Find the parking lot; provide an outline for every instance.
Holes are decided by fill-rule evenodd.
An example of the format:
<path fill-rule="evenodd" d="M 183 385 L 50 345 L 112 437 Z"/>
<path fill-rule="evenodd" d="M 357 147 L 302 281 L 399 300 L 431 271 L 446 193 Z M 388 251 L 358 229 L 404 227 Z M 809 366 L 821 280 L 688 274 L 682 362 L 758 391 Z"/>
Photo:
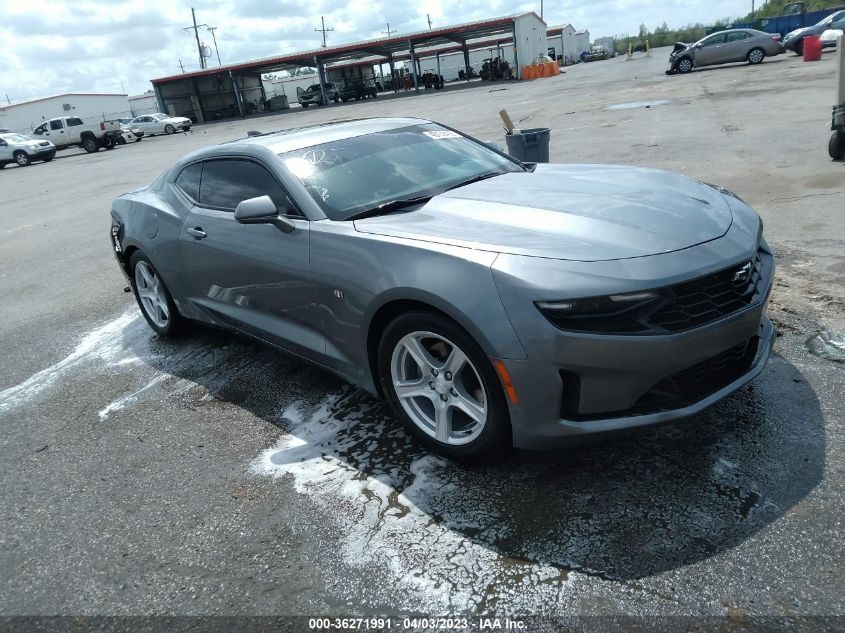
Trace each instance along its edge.
<path fill-rule="evenodd" d="M 815 64 L 784 54 L 755 67 L 740 64 L 671 77 L 664 74 L 669 49 L 657 49 L 652 58 L 615 59 L 567 68 L 559 77 L 525 82 L 478 82 L 460 90 L 354 103 L 195 127 L 191 133 L 162 136 L 90 155 L 78 150 L 61 151 L 53 162 L 0 170 L 0 339 L 4 361 L 0 370 L 0 469 L 0 603 L 4 614 L 90 615 L 354 615 L 387 614 L 554 616 L 718 617 L 739 625 L 756 619 L 773 628 L 787 623 L 832 630 L 845 618 L 842 535 L 845 494 L 845 352 L 835 341 L 845 330 L 845 162 L 831 162 L 826 153 L 835 74 L 831 53 Z M 177 158 L 194 149 L 242 137 L 249 130 L 269 131 L 341 118 L 392 115 L 429 117 L 485 140 L 503 141 L 499 109 L 507 108 L 518 128 L 550 127 L 552 162 L 622 163 L 668 169 L 729 188 L 761 213 L 778 266 L 770 314 L 780 333 L 770 365 L 758 379 L 714 408 L 691 419 L 607 444 L 546 453 L 519 452 L 496 466 L 467 468 L 428 454 L 405 435 L 381 403 L 313 367 L 242 338 L 204 329 L 181 342 L 158 341 L 143 321 L 112 254 L 108 237 L 110 201 L 119 194 L 147 185 Z M 833 343 L 815 337 L 822 329 L 834 334 Z"/>

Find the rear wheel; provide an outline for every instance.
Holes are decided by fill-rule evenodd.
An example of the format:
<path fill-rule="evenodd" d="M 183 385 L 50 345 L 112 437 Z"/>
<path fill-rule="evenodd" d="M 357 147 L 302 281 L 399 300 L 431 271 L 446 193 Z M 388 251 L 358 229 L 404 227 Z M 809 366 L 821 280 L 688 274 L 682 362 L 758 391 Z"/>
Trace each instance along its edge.
<path fill-rule="evenodd" d="M 175 133 L 175 127 L 171 124 L 167 124 L 164 129 L 165 133 L 169 135 Z"/>
<path fill-rule="evenodd" d="M 692 58 L 686 57 L 682 57 L 677 63 L 676 67 L 678 72 L 683 74 L 688 73 L 692 70 L 693 66 Z"/>
<path fill-rule="evenodd" d="M 168 289 L 148 258 L 139 251 L 135 251 L 130 260 L 130 267 L 133 292 L 144 317 L 152 329 L 160 336 L 166 338 L 177 336 L 183 332 L 185 320 L 179 313 Z"/>
<path fill-rule="evenodd" d="M 747 60 L 750 64 L 755 65 L 760 63 L 764 60 L 765 56 L 765 51 L 761 48 L 755 48 L 748 52 Z"/>
<path fill-rule="evenodd" d="M 88 135 L 82 141 L 82 146 L 85 151 L 89 153 L 93 153 L 97 152 L 100 148 L 100 144 L 94 136 Z"/>
<path fill-rule="evenodd" d="M 839 160 L 845 158 L 845 133 L 836 131 L 831 136 L 829 142 L 829 154 L 832 159 Z"/>
<path fill-rule="evenodd" d="M 17 164 L 22 167 L 28 166 L 31 164 L 31 160 L 29 156 L 26 152 L 20 151 L 14 152 L 14 159 Z"/>
<path fill-rule="evenodd" d="M 378 351 L 378 368 L 381 387 L 395 413 L 409 432 L 437 452 L 450 458 L 469 461 L 486 461 L 500 454 L 512 445 L 508 407 L 497 375 L 490 361 L 475 341 L 457 324 L 441 315 L 427 312 L 411 312 L 398 317 L 386 329 L 380 341 Z"/>

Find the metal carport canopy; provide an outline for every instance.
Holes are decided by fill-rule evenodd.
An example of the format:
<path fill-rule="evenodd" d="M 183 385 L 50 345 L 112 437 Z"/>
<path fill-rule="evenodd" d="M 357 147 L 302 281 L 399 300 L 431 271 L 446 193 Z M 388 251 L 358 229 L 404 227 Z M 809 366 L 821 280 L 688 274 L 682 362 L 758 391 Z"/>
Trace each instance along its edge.
<path fill-rule="evenodd" d="M 292 67 L 313 66 L 317 58 L 321 63 L 356 60 L 374 56 L 388 58 L 394 54 L 408 52 L 411 46 L 427 48 L 419 51 L 420 54 L 435 53 L 438 46 L 471 43 L 471 40 L 499 35 L 513 35 L 514 21 L 522 15 L 529 15 L 534 12 L 529 12 L 465 23 L 448 27 L 322 48 L 280 56 L 226 65 L 219 67 L 168 76 L 150 80 L 154 85 L 229 72 L 248 72 L 267 73 Z M 377 59 L 372 63 L 379 63 Z"/>

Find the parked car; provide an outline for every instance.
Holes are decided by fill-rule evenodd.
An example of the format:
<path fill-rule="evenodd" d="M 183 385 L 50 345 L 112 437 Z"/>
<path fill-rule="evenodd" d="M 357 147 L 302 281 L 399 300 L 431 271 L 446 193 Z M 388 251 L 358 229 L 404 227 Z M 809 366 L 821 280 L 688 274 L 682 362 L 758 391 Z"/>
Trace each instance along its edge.
<path fill-rule="evenodd" d="M 149 327 L 161 336 L 176 336 L 197 321 L 248 334 L 313 362 L 388 400 L 409 431 L 433 448 L 452 458 L 483 459 L 506 447 L 545 448 L 579 438 L 664 422 L 697 413 L 760 374 L 770 354 L 775 334 L 765 313 L 775 264 L 757 213 L 732 192 L 676 174 L 628 166 L 524 164 L 456 130 L 422 119 L 384 118 L 342 122 L 252 137 L 197 151 L 179 160 L 146 189 L 122 195 L 112 204 L 110 240 Z"/>
<path fill-rule="evenodd" d="M 145 134 L 144 131 L 137 127 L 132 127 L 128 125 L 121 125 L 121 136 L 118 140 L 119 144 L 123 145 L 129 142 L 140 142 Z"/>
<path fill-rule="evenodd" d="M 172 134 L 179 130 L 185 131 L 189 131 L 192 125 L 192 121 L 186 117 L 178 117 L 160 113 L 144 115 L 132 119 L 128 124 L 132 127 L 136 127 L 142 130 L 146 135 L 150 136 L 160 134 Z"/>
<path fill-rule="evenodd" d="M 807 27 L 796 29 L 786 34 L 783 39 L 783 46 L 799 55 L 803 55 L 804 38 L 811 35 L 821 35 L 826 31 L 832 29 L 842 30 L 845 29 L 845 10 L 840 10 L 829 15 L 814 25 Z M 835 45 L 835 39 L 833 43 L 827 45 Z"/>
<path fill-rule="evenodd" d="M 346 102 L 353 99 L 357 100 L 361 100 L 368 97 L 377 98 L 377 90 L 375 85 L 368 85 L 362 80 L 346 80 L 339 92 L 339 96 L 342 101 Z"/>
<path fill-rule="evenodd" d="M 0 133 L 0 169 L 12 161 L 22 167 L 28 166 L 34 161 L 50 162 L 55 156 L 56 148 L 52 141 L 34 140 L 23 135 L 15 133 Z"/>
<path fill-rule="evenodd" d="M 751 64 L 759 64 L 768 56 L 775 56 L 783 52 L 779 34 L 772 34 L 752 29 L 735 29 L 711 34 L 691 45 L 679 42 L 674 45 L 674 49 L 670 54 L 667 74 L 690 72 L 693 68 L 727 63 L 746 61 Z"/>
<path fill-rule="evenodd" d="M 323 100 L 320 85 L 320 83 L 310 85 L 307 89 L 303 89 L 297 86 L 297 97 L 298 101 L 303 108 L 307 108 L 310 105 L 323 105 Z M 324 84 L 327 99 L 336 103 L 340 101 L 341 97 L 338 89 L 331 81 Z"/>
<path fill-rule="evenodd" d="M 93 153 L 102 148 L 111 149 L 117 144 L 121 134 L 120 125 L 114 121 L 102 121 L 91 124 L 86 124 L 78 117 L 57 117 L 44 122 L 35 128 L 30 135 L 34 138 L 51 141 L 57 149 L 63 149 L 74 146 L 81 146 L 86 152 Z"/>
<path fill-rule="evenodd" d="M 821 35 L 821 39 L 823 48 L 836 47 L 839 39 L 841 37 L 845 34 L 845 21 L 839 28 L 830 28 L 824 31 Z"/>

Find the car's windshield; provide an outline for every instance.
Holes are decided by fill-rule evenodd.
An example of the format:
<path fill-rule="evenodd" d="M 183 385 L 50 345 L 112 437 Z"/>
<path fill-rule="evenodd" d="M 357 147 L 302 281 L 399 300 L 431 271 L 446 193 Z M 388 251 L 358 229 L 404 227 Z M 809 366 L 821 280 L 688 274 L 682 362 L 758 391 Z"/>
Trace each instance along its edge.
<path fill-rule="evenodd" d="M 0 139 L 1 138 L 8 141 L 22 142 L 32 140 L 21 134 L 9 133 L 11 134 L 4 134 L 0 135 Z"/>
<path fill-rule="evenodd" d="M 457 133 L 434 124 L 420 124 L 340 140 L 280 154 L 288 170 L 300 180 L 315 201 L 330 219 L 342 220 L 392 201 L 436 195 L 463 182 L 486 175 L 523 171 L 519 164 L 480 144 Z"/>
<path fill-rule="evenodd" d="M 814 26 L 818 27 L 827 26 L 840 17 L 845 16 L 845 11 L 841 11 L 832 14 L 823 19 Z"/>

